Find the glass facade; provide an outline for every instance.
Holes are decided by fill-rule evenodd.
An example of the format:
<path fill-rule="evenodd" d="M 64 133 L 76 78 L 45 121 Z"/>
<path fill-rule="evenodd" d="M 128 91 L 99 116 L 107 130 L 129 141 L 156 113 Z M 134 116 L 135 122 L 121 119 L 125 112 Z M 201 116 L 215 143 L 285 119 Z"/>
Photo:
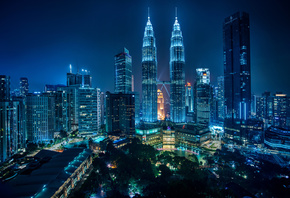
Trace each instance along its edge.
<path fill-rule="evenodd" d="M 33 94 L 28 94 L 26 98 L 27 112 L 27 118 L 26 122 L 27 126 L 27 139 L 32 142 L 38 143 L 39 142 L 47 142 L 53 139 L 55 130 L 55 99 L 53 95 L 49 94 L 44 94 L 37 93 Z"/>
<path fill-rule="evenodd" d="M 187 112 L 192 112 L 194 111 L 193 98 L 193 90 L 191 84 L 192 83 L 187 82 L 186 86 L 185 84 L 186 89 L 185 96 L 185 105 L 187 109 Z"/>
<path fill-rule="evenodd" d="M 100 128 L 101 124 L 100 101 L 100 89 L 96 88 L 90 88 L 86 87 L 88 88 L 79 88 L 78 93 L 79 116 L 79 131 L 80 135 L 93 135 L 97 134 L 97 133 Z"/>
<path fill-rule="evenodd" d="M 115 92 L 117 93 L 121 92 L 123 93 L 127 93 L 132 92 L 132 59 L 130 55 L 129 54 L 129 49 L 128 51 L 125 47 L 124 50 L 124 51 L 115 56 Z"/>
<path fill-rule="evenodd" d="M 28 79 L 24 77 L 20 78 L 20 94 L 23 98 L 24 97 L 28 94 L 29 88 L 29 86 Z"/>
<path fill-rule="evenodd" d="M 239 126 L 240 122 L 249 118 L 251 109 L 251 81 L 250 58 L 250 42 L 249 19 L 249 15 L 244 12 L 238 12 L 226 18 L 223 25 L 223 44 L 224 66 L 224 86 L 225 90 L 224 94 L 225 100 L 225 129 L 230 129 L 234 127 L 234 130 L 225 130 L 225 131 L 229 136 L 241 138 Z M 235 134 L 231 132 L 235 130 Z"/>
<path fill-rule="evenodd" d="M 195 105 L 196 123 L 206 125 L 208 125 L 210 121 L 211 102 L 212 90 L 210 84 L 210 72 L 208 68 L 196 68 L 197 78 L 195 86 Z"/>
<path fill-rule="evenodd" d="M 174 22 L 173 29 L 171 38 L 170 55 L 170 78 L 171 82 L 170 87 L 170 112 L 171 120 L 174 122 L 185 122 L 186 119 L 185 114 L 185 76 L 184 69 L 185 63 L 184 50 L 182 32 L 180 28 L 180 26 L 176 16 L 175 20 L 175 24 Z"/>
<path fill-rule="evenodd" d="M 157 121 L 157 65 L 157 53 L 154 34 L 153 27 L 150 20 L 150 17 L 148 17 L 148 20 L 145 28 L 143 41 L 142 54 L 142 79 L 143 109 L 143 120 L 147 122 L 153 122 Z"/>

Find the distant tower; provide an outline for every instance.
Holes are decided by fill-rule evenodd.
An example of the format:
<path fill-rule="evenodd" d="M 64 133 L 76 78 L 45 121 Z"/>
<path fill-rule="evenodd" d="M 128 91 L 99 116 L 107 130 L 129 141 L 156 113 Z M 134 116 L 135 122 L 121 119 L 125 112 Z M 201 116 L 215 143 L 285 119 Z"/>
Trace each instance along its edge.
<path fill-rule="evenodd" d="M 0 75 L 0 101 L 9 101 L 10 99 L 10 76 L 2 75 Z"/>
<path fill-rule="evenodd" d="M 157 101 L 158 116 L 158 120 L 164 120 L 165 118 L 164 102 L 163 94 L 161 90 L 159 89 L 158 88 L 157 93 L 158 98 Z"/>
<path fill-rule="evenodd" d="M 225 117 L 225 137 L 234 140 L 241 141 L 245 140 L 240 131 L 241 122 L 245 122 L 249 118 L 251 109 L 251 78 L 250 55 L 250 40 L 249 19 L 249 15 L 244 12 L 238 12 L 226 18 L 223 24 L 223 44 L 224 66 L 224 84 L 225 110 L 226 108 Z"/>
<path fill-rule="evenodd" d="M 170 57 L 170 77 L 171 81 L 170 88 L 170 112 L 171 120 L 174 122 L 185 122 L 185 102 L 184 98 L 185 94 L 185 76 L 184 69 L 185 63 L 184 50 L 182 32 L 176 16 L 175 18 L 175 22 L 173 26 L 172 37 L 171 35 Z"/>
<path fill-rule="evenodd" d="M 28 79 L 26 77 L 22 77 L 21 79 L 20 77 L 20 94 L 23 98 L 24 97 L 28 94 L 29 90 L 29 86 Z"/>
<path fill-rule="evenodd" d="M 132 90 L 132 58 L 129 54 L 129 49 L 128 51 L 125 47 L 123 51 L 115 56 L 115 93 L 120 93 L 118 92 L 126 93 L 130 93 Z"/>
<path fill-rule="evenodd" d="M 143 108 L 143 120 L 147 122 L 153 122 L 157 121 L 157 65 L 157 53 L 154 34 L 153 27 L 150 20 L 149 13 L 148 14 L 148 20 L 145 28 L 143 41 L 142 54 L 142 88 L 143 102 L 142 100 Z"/>
<path fill-rule="evenodd" d="M 193 112 L 194 108 L 193 101 L 193 90 L 191 84 L 192 83 L 187 82 L 186 86 L 185 84 L 186 89 L 185 94 L 185 105 L 187 109 L 187 112 Z"/>

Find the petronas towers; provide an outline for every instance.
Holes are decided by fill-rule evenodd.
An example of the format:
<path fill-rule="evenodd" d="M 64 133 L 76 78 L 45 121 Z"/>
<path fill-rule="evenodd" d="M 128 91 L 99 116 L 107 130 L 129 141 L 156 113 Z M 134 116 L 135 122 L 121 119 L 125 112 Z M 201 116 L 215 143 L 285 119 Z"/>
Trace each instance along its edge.
<path fill-rule="evenodd" d="M 142 54 L 142 87 L 143 103 L 142 101 L 143 109 L 143 121 L 148 122 L 153 122 L 157 121 L 157 55 L 157 51 L 153 28 L 151 21 L 148 15 L 148 20 L 145 28 L 143 41 Z M 182 33 L 176 16 L 175 18 L 171 39 L 170 54 L 170 83 L 170 120 L 174 122 L 185 122 L 185 83 L 184 64 L 185 66 L 184 50 Z"/>

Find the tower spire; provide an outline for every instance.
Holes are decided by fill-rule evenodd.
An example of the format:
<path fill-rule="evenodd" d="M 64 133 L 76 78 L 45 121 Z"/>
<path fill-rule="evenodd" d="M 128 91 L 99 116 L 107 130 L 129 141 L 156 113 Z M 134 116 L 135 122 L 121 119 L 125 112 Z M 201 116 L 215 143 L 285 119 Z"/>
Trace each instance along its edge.
<path fill-rule="evenodd" d="M 148 7 L 148 20 L 150 20 L 150 7 Z"/>
<path fill-rule="evenodd" d="M 177 7 L 175 7 L 175 20 L 177 20 Z"/>

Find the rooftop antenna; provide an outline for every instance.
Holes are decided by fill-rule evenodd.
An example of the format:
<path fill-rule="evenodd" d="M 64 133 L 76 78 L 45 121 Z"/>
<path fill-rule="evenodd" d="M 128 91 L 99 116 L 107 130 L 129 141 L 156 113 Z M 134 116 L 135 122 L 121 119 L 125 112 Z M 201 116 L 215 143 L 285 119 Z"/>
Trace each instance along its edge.
<path fill-rule="evenodd" d="M 72 73 L 72 67 L 70 63 L 70 73 Z"/>
<path fill-rule="evenodd" d="M 150 19 L 150 7 L 148 7 L 148 19 Z"/>
<path fill-rule="evenodd" d="M 177 7 L 175 7 L 175 18 L 177 21 Z"/>

